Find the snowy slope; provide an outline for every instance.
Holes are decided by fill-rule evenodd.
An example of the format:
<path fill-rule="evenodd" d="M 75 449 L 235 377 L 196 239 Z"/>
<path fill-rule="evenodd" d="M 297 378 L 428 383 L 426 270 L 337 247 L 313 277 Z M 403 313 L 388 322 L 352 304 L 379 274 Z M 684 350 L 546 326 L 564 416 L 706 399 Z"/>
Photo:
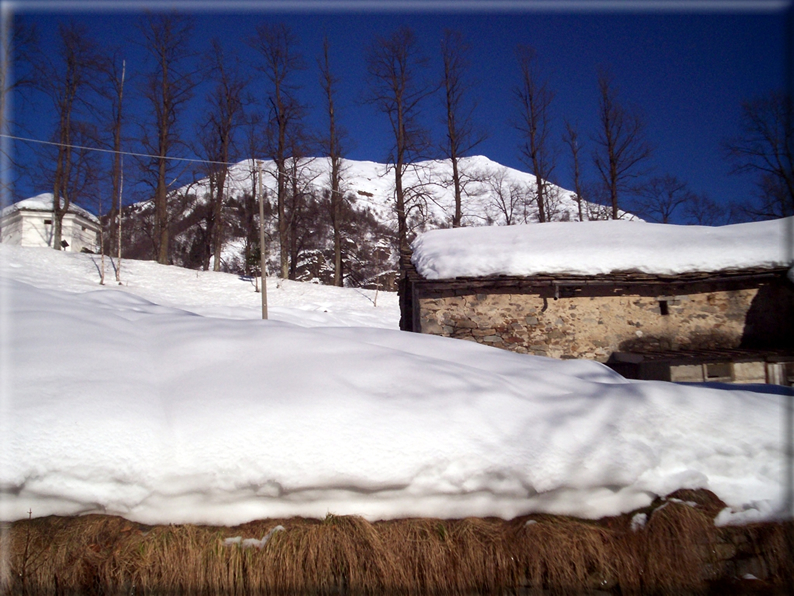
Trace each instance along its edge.
<path fill-rule="evenodd" d="M 115 282 L 115 260 L 105 259 L 105 286 L 99 286 L 102 261 L 99 255 L 63 253 L 44 248 L 22 250 L 17 247 L 0 244 L 0 274 L 42 288 L 71 292 L 88 292 L 104 289 L 132 294 L 164 306 L 185 310 L 202 316 L 247 319 L 261 319 L 261 295 L 256 293 L 253 280 L 233 274 L 191 270 L 173 266 L 162 266 L 151 261 L 123 260 L 121 266 L 121 287 Z M 320 325 L 367 326 L 398 328 L 399 310 L 396 293 L 353 288 L 349 289 L 268 278 L 268 318 L 308 326 Z"/>
<path fill-rule="evenodd" d="M 494 190 L 487 178 L 502 175 L 504 186 L 517 185 L 525 189 L 531 188 L 537 182 L 534 175 L 503 166 L 483 156 L 461 158 L 459 168 L 471 181 L 467 182 L 464 209 L 464 219 L 468 225 L 482 225 L 498 220 L 499 215 L 490 203 Z M 394 217 L 394 171 L 385 164 L 366 161 L 343 160 L 342 173 L 344 190 L 355 197 L 357 204 L 369 207 L 383 221 L 391 221 Z M 450 160 L 429 160 L 412 164 L 406 173 L 403 185 L 407 189 L 415 189 L 421 186 L 425 198 L 422 202 L 429 212 L 431 221 L 448 226 L 454 212 L 454 192 L 452 186 L 452 168 Z M 227 192 L 231 197 L 254 192 L 252 175 L 257 169 L 256 161 L 248 159 L 231 166 L 227 182 Z M 327 158 L 307 158 L 300 160 L 299 170 L 308 185 L 318 190 L 329 187 L 330 163 Z M 558 193 L 560 202 L 558 218 L 578 219 L 578 210 L 573 193 L 551 184 L 549 192 Z M 276 169 L 272 160 L 262 160 L 264 187 L 271 198 L 276 190 Z M 206 178 L 175 191 L 179 194 L 194 193 L 200 198 L 209 192 L 209 182 Z M 533 207 L 529 216 L 534 218 L 536 211 Z"/>
<path fill-rule="evenodd" d="M 692 272 L 707 272 L 754 267 L 790 267 L 794 262 L 794 218 L 716 227 L 671 225 L 619 220 L 566 223 L 548 223 L 538 226 L 521 226 L 432 230 L 418 237 L 413 244 L 413 261 L 419 273 L 430 280 L 469 276 L 554 274 L 593 275 L 621 271 L 635 271 L 653 274 L 672 274 Z"/>
<path fill-rule="evenodd" d="M 393 289 L 397 266 L 394 169 L 387 165 L 365 161 L 342 160 L 342 191 L 349 203 L 343 223 L 344 266 L 347 272 L 346 285 L 375 287 L 375 280 Z M 458 168 L 463 178 L 462 221 L 465 226 L 483 226 L 537 222 L 537 205 L 533 195 L 537 179 L 531 174 L 505 167 L 482 156 L 461 158 Z M 290 180 L 295 170 L 302 201 L 297 217 L 300 252 L 296 260 L 295 278 L 305 280 L 317 279 L 329 284 L 333 274 L 333 240 L 324 199 L 328 196 L 330 164 L 327 158 L 306 158 L 287 164 Z M 263 193 L 268 203 L 266 226 L 271 238 L 277 235 L 275 214 L 277 172 L 273 162 L 247 159 L 231 166 L 227 177 L 224 197 L 228 204 L 221 261 L 225 271 L 246 271 L 246 234 L 251 234 L 252 211 L 259 212 L 252 198 L 259 194 L 257 173 L 261 164 Z M 430 229 L 450 227 L 455 209 L 451 160 L 432 160 L 410 164 L 403 177 L 409 235 Z M 174 223 L 172 262 L 191 268 L 203 268 L 208 265 L 202 259 L 211 219 L 207 208 L 210 195 L 210 180 L 201 178 L 174 191 L 169 200 L 170 217 Z M 137 258 L 148 258 L 152 253 L 151 236 L 144 231 L 153 225 L 153 202 L 145 201 L 126 207 L 128 255 Z M 579 206 L 573 193 L 554 185 L 547 185 L 546 214 L 554 221 L 579 221 Z M 279 267 L 279 243 L 270 240 L 270 267 Z M 587 219 L 600 208 L 583 202 L 582 218 Z"/>
<path fill-rule="evenodd" d="M 127 287 L 98 287 L 95 256 L 0 246 L 0 285 L 3 310 L 2 412 L 0 427 L 0 518 L 7 520 L 33 516 L 103 512 L 151 523 L 195 522 L 233 524 L 256 518 L 299 515 L 360 514 L 372 519 L 411 516 L 513 516 L 537 510 L 594 517 L 632 510 L 680 487 L 707 487 L 733 507 L 720 518 L 733 521 L 774 517 L 781 505 L 784 473 L 783 396 L 737 390 L 685 387 L 657 382 L 629 382 L 596 362 L 555 360 L 511 353 L 463 341 L 381 329 L 373 318 L 370 327 L 327 325 L 359 324 L 365 310 L 355 291 L 312 286 L 309 300 L 327 305 L 328 313 L 299 305 L 298 285 L 285 285 L 281 315 L 301 324 L 255 318 L 256 302 L 244 302 L 238 294 L 252 290 L 233 276 L 128 261 L 122 270 Z M 391 313 L 377 321 L 396 320 L 396 305 L 379 299 L 377 308 Z"/>

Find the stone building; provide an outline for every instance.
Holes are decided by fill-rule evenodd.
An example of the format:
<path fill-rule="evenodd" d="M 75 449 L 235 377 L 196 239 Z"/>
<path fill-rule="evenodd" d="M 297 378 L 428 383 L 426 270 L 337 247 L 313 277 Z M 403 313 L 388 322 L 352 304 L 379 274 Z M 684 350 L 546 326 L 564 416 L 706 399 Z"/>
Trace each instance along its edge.
<path fill-rule="evenodd" d="M 52 246 L 53 228 L 53 193 L 44 193 L 35 197 L 23 200 L 8 206 L 0 212 L 0 241 L 9 244 L 25 246 L 43 247 Z M 91 213 L 76 205 L 71 205 L 62 220 L 62 250 L 79 252 L 84 250 L 94 252 L 98 250 L 100 224 L 98 219 Z"/>
<path fill-rule="evenodd" d="M 515 238 L 502 243 L 512 262 L 521 261 L 517 253 L 527 250 L 530 273 L 516 274 L 517 267 L 489 267 L 488 247 L 453 237 L 457 230 L 443 230 L 429 250 L 422 242 L 416 243 L 413 261 L 407 254 L 402 265 L 409 271 L 403 283 L 401 299 L 403 329 L 468 340 L 523 353 L 562 358 L 585 358 L 607 363 L 627 377 L 688 381 L 704 380 L 790 383 L 794 378 L 794 285 L 789 278 L 784 229 L 782 254 L 767 258 L 736 258 L 733 267 L 710 266 L 708 256 L 691 261 L 702 270 L 670 265 L 612 269 L 609 256 L 585 238 L 580 249 L 594 255 L 599 267 L 587 265 L 576 251 L 569 251 L 570 262 L 556 258 L 556 247 L 570 245 L 570 235 L 583 230 L 585 237 L 602 222 L 591 222 L 588 229 L 581 223 L 532 225 L 532 229 L 555 225 L 543 242 L 531 241 L 523 248 Z M 631 239 L 645 242 L 646 236 L 668 232 L 658 224 L 628 223 L 605 230 L 622 251 L 632 253 Z M 669 225 L 672 236 L 666 244 L 671 251 L 687 250 L 680 240 L 692 231 Z M 443 245 L 443 233 L 449 232 L 453 267 L 442 250 L 428 260 L 427 252 Z M 626 254 L 616 257 L 616 265 L 626 265 Z M 466 256 L 479 265 L 466 269 Z M 463 275 L 443 276 L 445 269 Z M 770 233 L 762 224 L 759 234 Z M 483 269 L 480 275 L 464 275 Z M 670 273 L 670 269 L 690 269 Z M 670 262 L 661 256 L 656 260 Z"/>

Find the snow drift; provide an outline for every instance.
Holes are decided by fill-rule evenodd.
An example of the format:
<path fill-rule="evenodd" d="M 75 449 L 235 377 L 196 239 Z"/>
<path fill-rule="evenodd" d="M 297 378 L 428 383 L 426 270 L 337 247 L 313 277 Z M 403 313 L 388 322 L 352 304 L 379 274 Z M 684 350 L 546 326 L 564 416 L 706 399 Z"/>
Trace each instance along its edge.
<path fill-rule="evenodd" d="M 632 510 L 678 488 L 708 487 L 734 508 L 723 521 L 770 518 L 780 508 L 784 473 L 783 396 L 735 390 L 687 387 L 658 382 L 629 382 L 598 363 L 525 356 L 462 341 L 375 328 L 303 326 L 288 323 L 201 315 L 173 306 L 178 299 L 177 268 L 149 264 L 169 305 L 157 304 L 153 282 L 147 300 L 124 288 L 85 292 L 81 279 L 72 288 L 48 289 L 46 278 L 27 284 L 21 262 L 39 253 L 53 270 L 79 262 L 91 267 L 93 257 L 4 247 L 1 282 L 5 321 L 0 466 L 0 518 L 7 520 L 55 514 L 109 513 L 148 523 L 238 524 L 255 518 L 355 514 L 372 519 L 412 516 L 514 516 L 538 510 L 593 518 Z M 208 273 L 203 279 L 208 297 L 234 276 Z M 253 290 L 243 282 L 229 295 Z"/>

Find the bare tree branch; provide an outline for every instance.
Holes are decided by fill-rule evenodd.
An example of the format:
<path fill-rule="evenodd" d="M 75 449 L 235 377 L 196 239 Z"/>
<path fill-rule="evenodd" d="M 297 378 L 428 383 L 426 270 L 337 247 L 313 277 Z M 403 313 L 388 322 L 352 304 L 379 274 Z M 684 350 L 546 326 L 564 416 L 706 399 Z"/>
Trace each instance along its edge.
<path fill-rule="evenodd" d="M 39 72 L 38 83 L 41 89 L 52 102 L 57 120 L 54 138 L 58 144 L 55 159 L 53 186 L 53 224 L 52 247 L 57 250 L 61 249 L 63 217 L 85 187 L 85 176 L 95 176 L 85 172 L 85 166 L 91 162 L 82 150 L 72 148 L 76 144 L 75 134 L 84 139 L 90 137 L 96 143 L 96 134 L 87 134 L 93 127 L 79 117 L 91 115 L 95 110 L 97 80 L 103 66 L 103 59 L 96 44 L 88 35 L 86 28 L 73 22 L 59 24 L 57 44 L 58 51 L 52 56 L 39 53 L 36 68 Z"/>
<path fill-rule="evenodd" d="M 671 218 L 676 211 L 693 201 L 694 195 L 689 189 L 686 183 L 669 174 L 659 177 L 654 177 L 645 185 L 637 202 L 639 213 L 643 218 L 662 223 L 670 223 Z"/>
<path fill-rule="evenodd" d="M 722 143 L 728 158 L 733 163 L 733 173 L 749 173 L 755 175 L 759 192 L 760 205 L 743 204 L 741 209 L 752 218 L 776 218 L 794 215 L 794 140 L 792 98 L 780 92 L 773 92 L 766 96 L 742 103 L 741 134 Z"/>
<path fill-rule="evenodd" d="M 598 76 L 599 98 L 599 115 L 600 129 L 594 140 L 596 147 L 594 154 L 594 162 L 610 198 L 612 219 L 618 219 L 620 209 L 619 202 L 620 194 L 631 188 L 632 182 L 646 173 L 643 167 L 651 155 L 651 147 L 645 138 L 645 125 L 640 116 L 621 105 L 617 98 L 617 93 L 612 76 L 607 71 L 601 71 Z"/>
<path fill-rule="evenodd" d="M 581 164 L 579 155 L 581 148 L 578 132 L 570 122 L 566 121 L 566 131 L 563 137 L 563 141 L 568 147 L 570 151 L 572 160 L 572 170 L 574 186 L 575 199 L 577 203 L 579 221 L 583 221 L 583 205 L 584 199 L 581 175 Z"/>
<path fill-rule="evenodd" d="M 328 38 L 324 38 L 322 59 L 318 61 L 320 70 L 320 81 L 326 102 L 329 121 L 328 135 L 324 141 L 325 151 L 330 163 L 330 216 L 333 234 L 334 256 L 334 285 L 341 287 L 344 281 L 342 251 L 342 220 L 345 197 L 341 187 L 342 169 L 342 139 L 345 133 L 338 125 L 336 116 L 334 99 L 339 79 L 333 75 L 330 64 L 330 52 Z"/>
<path fill-rule="evenodd" d="M 289 137 L 293 127 L 297 125 L 303 116 L 304 108 L 297 99 L 297 88 L 293 82 L 295 73 L 305 68 L 303 57 L 297 50 L 298 40 L 285 24 L 265 24 L 258 25 L 255 37 L 249 39 L 249 45 L 258 52 L 262 60 L 257 69 L 264 74 L 269 83 L 269 92 L 268 145 L 267 152 L 276 165 L 277 173 L 277 206 L 280 255 L 280 275 L 285 280 L 289 275 L 289 227 L 286 210 L 287 206 L 288 178 L 287 165 Z"/>
<path fill-rule="evenodd" d="M 207 228 L 207 246 L 203 252 L 203 268 L 208 269 L 210 254 L 213 259 L 213 271 L 221 271 L 221 255 L 224 239 L 224 213 L 226 181 L 228 174 L 228 164 L 232 159 L 236 131 L 241 126 L 243 117 L 244 97 L 247 81 L 241 76 L 238 61 L 227 58 L 219 39 L 213 39 L 211 43 L 211 51 L 206 58 L 207 62 L 212 65 L 211 74 L 214 86 L 206 98 L 207 110 L 204 120 L 200 140 L 205 158 L 214 163 L 208 164 L 208 175 L 211 189 Z"/>
<path fill-rule="evenodd" d="M 183 108 L 192 97 L 196 82 L 196 71 L 193 65 L 194 54 L 190 45 L 193 27 L 191 20 L 174 14 L 149 14 L 140 21 L 139 26 L 142 36 L 142 42 L 154 64 L 143 85 L 143 95 L 149 103 L 152 113 L 156 138 L 151 141 L 145 132 L 142 141 L 149 152 L 158 156 L 149 165 L 155 172 L 155 204 L 154 235 L 156 258 L 159 263 L 168 264 L 170 259 L 170 218 L 168 209 L 169 163 L 168 158 L 181 143 L 177 122 Z"/>
<path fill-rule="evenodd" d="M 414 196 L 403 187 L 403 177 L 408 166 L 430 148 L 430 141 L 427 133 L 418 120 L 424 100 L 436 90 L 418 77 L 428 62 L 420 53 L 415 35 L 411 29 L 403 27 L 387 38 L 377 37 L 368 48 L 366 59 L 370 85 L 369 101 L 387 116 L 395 138 L 390 161 L 394 168 L 395 180 L 395 209 L 398 225 L 398 243 L 400 252 L 407 252 L 409 248 L 408 239 L 407 213 Z"/>
<path fill-rule="evenodd" d="M 519 45 L 516 51 L 521 76 L 520 85 L 514 90 L 519 112 L 516 126 L 523 138 L 521 148 L 522 161 L 531 169 L 536 181 L 534 192 L 538 214 L 538 220 L 542 223 L 550 220 L 546 210 L 548 181 L 555 167 L 556 155 L 549 145 L 549 107 L 554 94 L 549 90 L 547 82 L 541 79 L 537 71 L 537 55 L 534 49 L 525 45 Z"/>
<path fill-rule="evenodd" d="M 444 72 L 442 86 L 445 94 L 446 124 L 447 135 L 443 148 L 444 153 L 450 160 L 452 167 L 452 184 L 454 195 L 454 212 L 452 220 L 452 227 L 460 227 L 462 223 L 462 196 L 465 190 L 465 174 L 460 171 L 460 158 L 465 156 L 475 147 L 487 138 L 485 132 L 475 127 L 473 113 L 477 105 L 468 98 L 473 85 L 466 78 L 469 68 L 468 54 L 471 48 L 465 41 L 461 33 L 457 31 L 445 30 L 441 45 Z"/>

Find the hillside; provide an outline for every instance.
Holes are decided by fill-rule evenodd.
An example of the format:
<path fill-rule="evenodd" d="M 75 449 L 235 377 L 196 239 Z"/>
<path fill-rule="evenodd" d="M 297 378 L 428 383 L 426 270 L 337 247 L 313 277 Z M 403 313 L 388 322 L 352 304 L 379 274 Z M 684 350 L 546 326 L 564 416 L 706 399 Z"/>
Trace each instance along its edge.
<path fill-rule="evenodd" d="M 464 220 L 465 225 L 504 225 L 504 214 L 495 195 L 501 186 L 505 189 L 515 186 L 527 191 L 537 182 L 534 175 L 501 165 L 483 156 L 460 158 L 459 166 L 467 181 Z M 343 160 L 343 190 L 354 197 L 357 204 L 374 212 L 382 221 L 391 222 L 394 216 L 392 203 L 394 190 L 393 170 L 385 164 L 368 161 Z M 452 168 L 450 160 L 429 160 L 418 162 L 409 168 L 404 181 L 407 188 L 422 187 L 428 209 L 428 224 L 437 226 L 448 225 L 454 208 L 454 192 L 452 188 Z M 319 191 L 327 188 L 330 174 L 329 161 L 325 158 L 307 158 L 299 161 L 298 167 L 305 184 Z M 234 197 L 253 192 L 252 173 L 257 168 L 253 159 L 240 162 L 230 168 L 227 192 Z M 579 219 L 574 193 L 550 183 L 550 194 L 555 195 L 554 219 L 563 221 Z M 271 160 L 263 160 L 264 188 L 270 196 L 276 192 L 275 166 Z M 205 178 L 177 190 L 178 194 L 193 193 L 200 197 L 209 192 L 209 181 Z M 521 214 L 515 214 L 521 223 L 532 222 L 537 216 L 537 208 L 528 204 L 525 215 L 522 204 Z"/>
<path fill-rule="evenodd" d="M 389 166 L 372 162 L 345 160 L 343 164 L 343 190 L 347 203 L 343 225 L 343 262 L 347 286 L 394 289 L 397 258 L 395 247 L 394 178 Z M 324 158 L 310 158 L 293 163 L 292 173 L 299 181 L 291 193 L 287 206 L 287 218 L 292 224 L 291 279 L 330 283 L 333 248 L 328 201 L 329 161 Z M 536 181 L 533 175 L 506 167 L 481 156 L 460 159 L 460 169 L 464 176 L 463 224 L 468 226 L 501 225 L 535 222 L 538 210 L 531 193 Z M 248 159 L 231 166 L 227 180 L 222 270 L 240 273 L 253 271 L 258 253 L 258 207 L 256 203 L 255 161 Z M 211 261 L 208 245 L 214 224 L 208 208 L 210 185 L 207 177 L 173 191 L 171 198 L 174 264 L 193 268 L 209 268 Z M 450 160 L 435 160 L 415 163 L 406 174 L 404 186 L 413 198 L 407 207 L 411 234 L 450 226 L 455 205 Z M 126 245 L 131 258 L 151 258 L 153 206 L 150 201 L 129 206 Z M 266 202 L 265 217 L 269 241 L 270 269 L 275 270 L 279 266 L 275 210 L 276 177 L 273 161 L 263 161 L 263 185 Z M 550 184 L 546 209 L 554 221 L 579 221 L 579 208 L 574 193 Z M 582 216 L 586 219 L 596 216 L 599 207 L 584 202 Z"/>

